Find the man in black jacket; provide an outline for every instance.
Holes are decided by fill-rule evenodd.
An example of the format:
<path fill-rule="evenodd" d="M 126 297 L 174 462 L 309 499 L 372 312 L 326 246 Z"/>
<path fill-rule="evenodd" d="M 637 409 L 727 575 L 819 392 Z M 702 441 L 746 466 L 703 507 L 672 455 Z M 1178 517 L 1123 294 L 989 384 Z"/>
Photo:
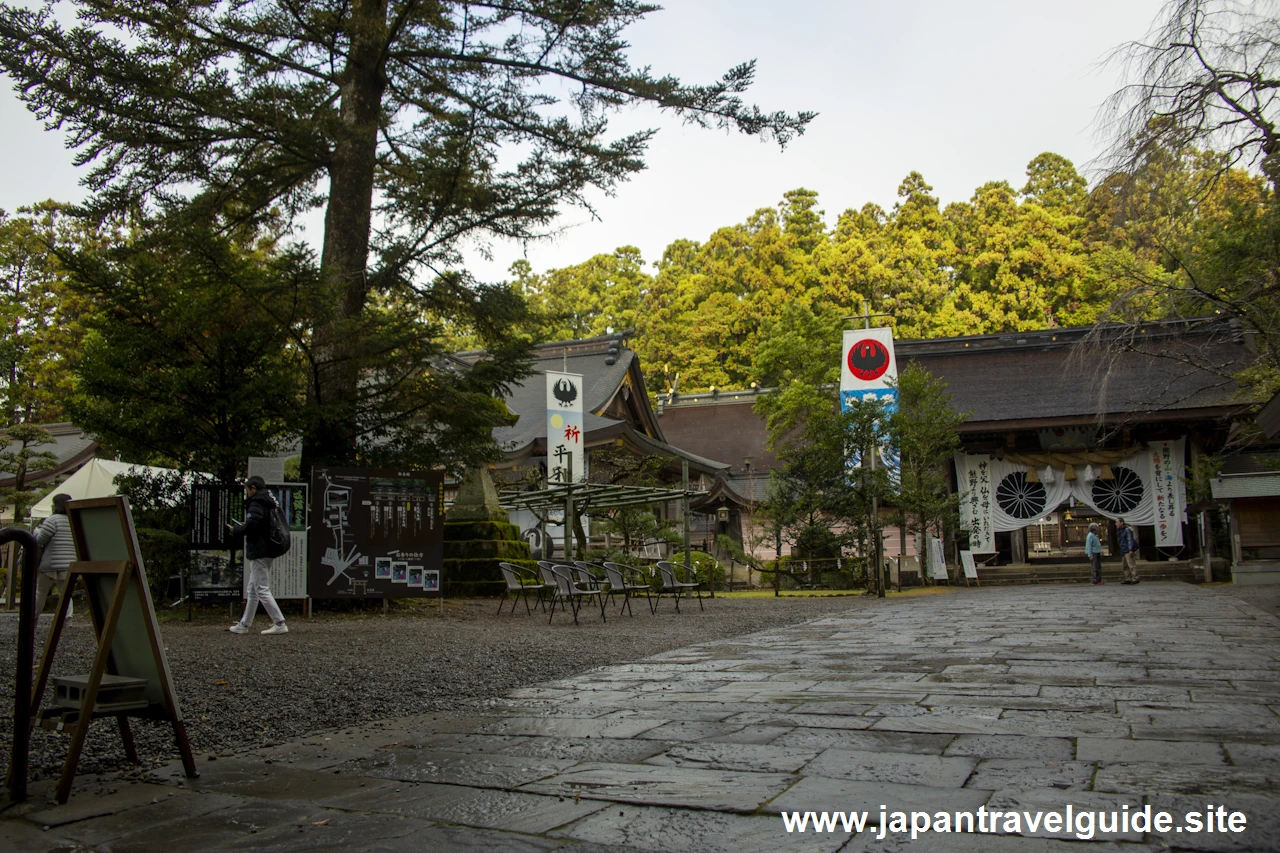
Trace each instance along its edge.
<path fill-rule="evenodd" d="M 244 538 L 245 555 L 249 563 L 249 574 L 246 586 L 246 604 L 241 620 L 228 629 L 233 633 L 241 634 L 248 633 L 256 614 L 258 603 L 262 604 L 274 624 L 260 633 L 268 635 L 288 633 L 284 617 L 270 590 L 268 573 L 274 560 L 266 556 L 265 541 L 270 531 L 270 515 L 276 504 L 274 497 L 266 490 L 263 478 L 255 475 L 248 478 L 246 485 L 245 520 L 237 525 L 227 525 L 233 538 Z"/>

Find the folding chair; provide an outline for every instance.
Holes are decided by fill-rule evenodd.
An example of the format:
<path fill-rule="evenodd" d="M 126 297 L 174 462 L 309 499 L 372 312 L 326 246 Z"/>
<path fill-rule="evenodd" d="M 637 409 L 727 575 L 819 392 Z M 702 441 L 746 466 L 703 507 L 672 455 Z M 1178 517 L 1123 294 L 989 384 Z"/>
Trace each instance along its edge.
<path fill-rule="evenodd" d="M 604 566 L 609 585 L 606 597 L 611 598 L 617 594 L 622 594 L 624 598 L 623 605 L 629 614 L 634 616 L 629 601 L 632 592 L 637 592 L 643 590 L 652 615 L 654 611 L 654 604 L 652 598 L 650 585 L 646 582 L 642 583 L 628 582 L 626 575 L 627 571 L 633 573 L 633 577 L 637 575 L 643 580 L 643 574 L 638 570 L 626 565 L 605 561 Z"/>
<path fill-rule="evenodd" d="M 581 608 L 583 598 L 595 598 L 600 604 L 602 621 L 607 622 L 604 606 L 603 591 L 599 589 L 586 589 L 576 586 L 572 574 L 573 567 L 556 563 L 550 570 L 557 583 L 556 598 L 566 602 L 572 610 L 574 619 L 574 625 L 578 624 L 578 614 Z M 549 624 L 554 616 L 554 609 L 555 599 L 553 599 L 551 613 L 548 620 Z"/>
<path fill-rule="evenodd" d="M 676 611 L 680 612 L 679 600 L 682 594 L 687 594 L 687 590 L 693 590 L 698 600 L 701 610 L 705 610 L 700 592 L 702 584 L 698 582 L 677 582 L 675 570 L 677 565 L 684 569 L 686 578 L 693 571 L 689 566 L 668 561 L 658 561 L 657 566 L 662 579 L 662 585 L 659 590 L 659 597 L 664 593 L 670 593 L 674 595 Z"/>
<path fill-rule="evenodd" d="M 498 614 L 500 615 L 507 598 L 512 597 L 512 610 L 513 614 L 522 595 L 524 597 L 527 613 L 531 615 L 528 599 L 529 592 L 533 589 L 541 590 L 541 586 L 527 569 L 505 562 L 500 562 L 499 567 L 505 582 L 505 587 L 499 603 Z"/>
<path fill-rule="evenodd" d="M 554 613 L 555 604 L 558 598 L 558 582 L 553 571 L 555 564 L 549 561 L 541 560 L 537 562 L 542 583 L 539 593 L 539 602 L 543 601 L 542 597 L 544 592 L 551 592 L 551 612 Z"/>
<path fill-rule="evenodd" d="M 577 583 L 591 589 L 600 588 L 603 583 L 607 582 L 606 573 L 601 565 L 584 561 L 575 560 L 573 563 L 574 569 L 573 573 Z"/>

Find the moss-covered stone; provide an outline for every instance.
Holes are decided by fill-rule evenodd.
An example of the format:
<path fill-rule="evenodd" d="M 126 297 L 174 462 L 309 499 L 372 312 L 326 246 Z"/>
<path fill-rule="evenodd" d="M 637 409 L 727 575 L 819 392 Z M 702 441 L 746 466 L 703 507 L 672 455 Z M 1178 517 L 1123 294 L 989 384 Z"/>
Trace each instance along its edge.
<path fill-rule="evenodd" d="M 500 596 L 505 585 L 498 562 L 508 562 L 536 570 L 536 563 L 532 560 L 528 543 L 521 539 L 518 526 L 499 518 L 479 519 L 474 517 L 446 521 L 444 532 L 444 562 L 445 594 L 452 597 Z"/>
<path fill-rule="evenodd" d="M 502 540 L 513 541 L 520 540 L 520 530 L 517 525 L 506 522 L 494 522 L 490 521 L 474 522 L 450 522 L 446 521 L 444 529 L 444 540 L 449 541 L 488 540 Z"/>
<path fill-rule="evenodd" d="M 526 542 L 520 541 L 469 540 L 467 541 L 445 541 L 444 546 L 444 558 L 449 559 L 488 559 L 510 561 L 530 559 L 530 550 Z"/>
<path fill-rule="evenodd" d="M 483 597 L 500 595 L 505 587 L 497 560 L 477 559 L 450 560 L 446 559 L 444 563 L 445 575 L 448 580 L 446 586 L 448 595 L 455 597 Z M 527 565 L 528 561 L 517 565 Z"/>
<path fill-rule="evenodd" d="M 446 521 L 508 521 L 509 517 L 506 511 L 502 509 L 495 486 L 487 468 L 480 466 L 467 469 L 453 504 L 446 512 Z"/>

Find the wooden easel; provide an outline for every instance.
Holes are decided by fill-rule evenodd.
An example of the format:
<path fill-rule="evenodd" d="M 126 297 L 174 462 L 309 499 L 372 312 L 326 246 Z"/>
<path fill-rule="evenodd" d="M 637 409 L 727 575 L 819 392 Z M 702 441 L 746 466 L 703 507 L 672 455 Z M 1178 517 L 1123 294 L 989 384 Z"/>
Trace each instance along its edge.
<path fill-rule="evenodd" d="M 30 706 L 33 720 L 38 718 L 42 727 L 59 731 L 74 725 L 71 745 L 56 792 L 58 803 L 66 803 L 90 723 L 98 717 L 115 716 L 128 761 L 138 764 L 138 757 L 128 718 L 133 717 L 168 721 L 172 726 L 187 778 L 198 776 L 165 657 L 127 500 L 119 496 L 68 502 L 67 508 L 79 560 L 70 565 L 66 589 L 73 589 L 77 579 L 83 579 L 98 646 L 91 671 L 86 678 L 78 708 L 54 707 L 38 712 L 72 597 L 62 596 L 42 656 Z M 99 707 L 98 696 L 106 675 L 146 680 L 145 692 L 135 702 Z"/>

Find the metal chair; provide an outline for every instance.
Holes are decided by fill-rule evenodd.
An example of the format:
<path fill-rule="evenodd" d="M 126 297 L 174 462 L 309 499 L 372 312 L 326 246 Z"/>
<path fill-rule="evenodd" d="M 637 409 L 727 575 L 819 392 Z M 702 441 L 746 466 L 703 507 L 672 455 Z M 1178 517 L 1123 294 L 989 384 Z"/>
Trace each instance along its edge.
<path fill-rule="evenodd" d="M 576 582 L 589 588 L 600 588 L 602 584 L 607 582 L 606 573 L 602 565 L 584 561 L 574 560 L 573 565 Z"/>
<path fill-rule="evenodd" d="M 658 561 L 657 566 L 662 579 L 662 584 L 659 590 L 659 600 L 662 593 L 670 593 L 674 596 L 676 612 L 680 612 L 679 600 L 682 594 L 687 594 L 687 590 L 693 590 L 698 600 L 701 610 L 705 610 L 702 601 L 700 582 L 677 582 L 675 570 L 677 566 L 684 569 L 686 578 L 692 572 L 696 579 L 696 572 L 690 567 L 682 563 L 678 564 L 670 561 Z"/>
<path fill-rule="evenodd" d="M 646 582 L 628 582 L 626 575 L 629 572 L 643 580 L 643 573 L 633 567 L 607 561 L 603 564 L 609 583 L 609 587 L 606 598 L 612 598 L 619 593 L 624 596 L 623 606 L 629 614 L 634 615 L 629 602 L 632 592 L 637 592 L 643 590 L 652 616 L 654 609 L 651 586 Z"/>
<path fill-rule="evenodd" d="M 553 570 L 556 564 L 550 561 L 540 560 L 537 562 L 542 583 L 539 593 L 539 601 L 543 601 L 542 597 L 544 592 L 551 592 L 551 612 L 554 613 L 555 604 L 558 598 L 558 583 Z"/>
<path fill-rule="evenodd" d="M 505 587 L 499 603 L 498 614 L 501 614 L 505 601 L 509 596 L 512 600 L 512 612 L 513 614 L 522 595 L 526 605 L 527 613 L 531 615 L 528 599 L 529 591 L 535 589 L 541 591 L 542 586 L 528 569 L 505 562 L 500 562 L 499 567 L 505 582 Z"/>
<path fill-rule="evenodd" d="M 557 563 L 550 570 L 557 583 L 556 598 L 553 598 L 551 614 L 548 621 L 549 625 L 554 615 L 554 606 L 556 599 L 567 602 L 573 613 L 575 626 L 578 624 L 578 614 L 581 608 L 583 598 L 594 598 L 599 601 L 602 621 L 607 622 L 604 605 L 603 590 L 581 588 L 575 584 L 572 573 L 574 567 Z"/>

